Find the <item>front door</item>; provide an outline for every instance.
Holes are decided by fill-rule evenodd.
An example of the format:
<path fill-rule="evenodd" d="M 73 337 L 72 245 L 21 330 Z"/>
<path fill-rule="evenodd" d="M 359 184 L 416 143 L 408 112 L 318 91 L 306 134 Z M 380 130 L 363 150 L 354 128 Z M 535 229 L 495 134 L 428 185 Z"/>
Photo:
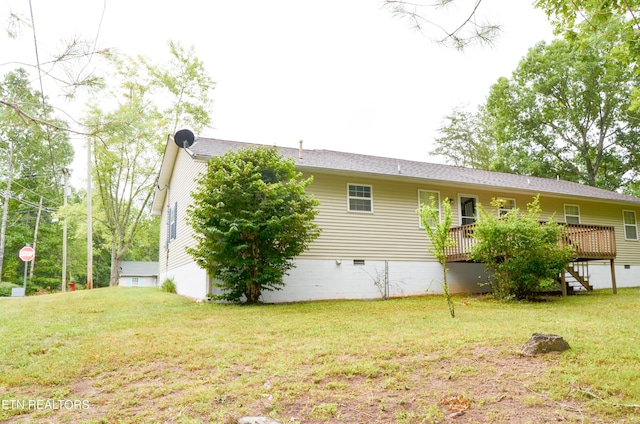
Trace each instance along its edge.
<path fill-rule="evenodd" d="M 460 205 L 460 225 L 464 225 L 471 224 L 475 223 L 476 219 L 476 213 L 477 197 L 473 196 L 459 195 Z"/>

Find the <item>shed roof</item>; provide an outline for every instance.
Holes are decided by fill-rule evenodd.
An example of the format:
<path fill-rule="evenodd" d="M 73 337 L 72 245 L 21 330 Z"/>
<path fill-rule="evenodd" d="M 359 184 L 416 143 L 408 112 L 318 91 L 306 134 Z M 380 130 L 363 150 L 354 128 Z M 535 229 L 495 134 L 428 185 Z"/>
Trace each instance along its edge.
<path fill-rule="evenodd" d="M 134 276 L 141 277 L 158 276 L 159 272 L 159 262 L 135 261 L 121 261 L 121 269 L 120 276 Z"/>
<path fill-rule="evenodd" d="M 278 147 L 284 157 L 295 159 L 297 168 L 303 171 L 317 170 L 353 174 L 366 174 L 379 177 L 395 179 L 412 179 L 443 183 L 454 183 L 458 185 L 482 186 L 488 189 L 497 188 L 520 192 L 589 198 L 612 202 L 640 205 L 640 198 L 568 181 L 490 171 L 440 164 L 326 150 L 312 150 Z M 230 150 L 242 148 L 262 146 L 258 144 L 206 138 L 200 138 L 190 148 L 193 159 L 205 161 L 214 156 L 223 154 Z"/>

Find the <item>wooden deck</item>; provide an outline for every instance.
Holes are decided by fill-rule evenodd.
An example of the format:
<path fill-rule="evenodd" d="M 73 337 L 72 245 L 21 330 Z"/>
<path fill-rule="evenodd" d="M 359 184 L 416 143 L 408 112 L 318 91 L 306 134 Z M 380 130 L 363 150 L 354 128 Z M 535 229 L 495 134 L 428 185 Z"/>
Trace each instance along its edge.
<path fill-rule="evenodd" d="M 584 265 L 589 260 L 609 260 L 610 264 L 613 294 L 617 294 L 614 260 L 617 254 L 614 227 L 578 224 L 561 224 L 563 229 L 559 244 L 573 247 L 575 256 L 567 268 L 559 277 L 559 281 L 563 296 L 566 295 L 570 287 L 565 274 L 567 273 L 587 290 L 593 290 L 589 283 L 588 266 L 586 272 Z M 475 230 L 475 224 L 471 224 L 450 228 L 450 237 L 455 241 L 455 245 L 447 249 L 447 262 L 471 262 L 469 255 L 475 241 L 473 234 Z"/>
<path fill-rule="evenodd" d="M 559 242 L 563 245 L 568 245 L 574 248 L 576 255 L 574 262 L 601 259 L 614 259 L 616 256 L 616 248 L 614 227 L 578 224 L 561 224 L 563 228 L 562 236 Z M 450 229 L 450 237 L 455 241 L 455 245 L 447 249 L 447 262 L 470 262 L 469 254 L 475 241 L 473 235 L 475 228 L 475 224 L 469 224 Z"/>

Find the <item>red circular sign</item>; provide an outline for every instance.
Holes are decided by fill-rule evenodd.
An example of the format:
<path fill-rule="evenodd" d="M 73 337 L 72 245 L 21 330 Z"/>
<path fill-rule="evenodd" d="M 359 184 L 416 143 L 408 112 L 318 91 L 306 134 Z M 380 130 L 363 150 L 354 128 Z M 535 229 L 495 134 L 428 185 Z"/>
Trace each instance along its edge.
<path fill-rule="evenodd" d="M 32 247 L 28 246 L 26 246 L 19 250 L 19 258 L 24 261 L 27 262 L 32 260 L 35 256 L 35 251 Z"/>

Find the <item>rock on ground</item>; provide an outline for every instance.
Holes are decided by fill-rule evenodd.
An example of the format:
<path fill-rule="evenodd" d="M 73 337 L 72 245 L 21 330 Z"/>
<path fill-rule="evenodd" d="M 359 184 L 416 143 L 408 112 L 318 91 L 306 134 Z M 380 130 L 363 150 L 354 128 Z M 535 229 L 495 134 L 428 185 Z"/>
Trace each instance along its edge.
<path fill-rule="evenodd" d="M 546 334 L 534 333 L 530 339 L 526 342 L 522 348 L 522 354 L 528 356 L 532 356 L 553 351 L 561 352 L 570 349 L 569 345 L 561 336 L 550 334 Z"/>

